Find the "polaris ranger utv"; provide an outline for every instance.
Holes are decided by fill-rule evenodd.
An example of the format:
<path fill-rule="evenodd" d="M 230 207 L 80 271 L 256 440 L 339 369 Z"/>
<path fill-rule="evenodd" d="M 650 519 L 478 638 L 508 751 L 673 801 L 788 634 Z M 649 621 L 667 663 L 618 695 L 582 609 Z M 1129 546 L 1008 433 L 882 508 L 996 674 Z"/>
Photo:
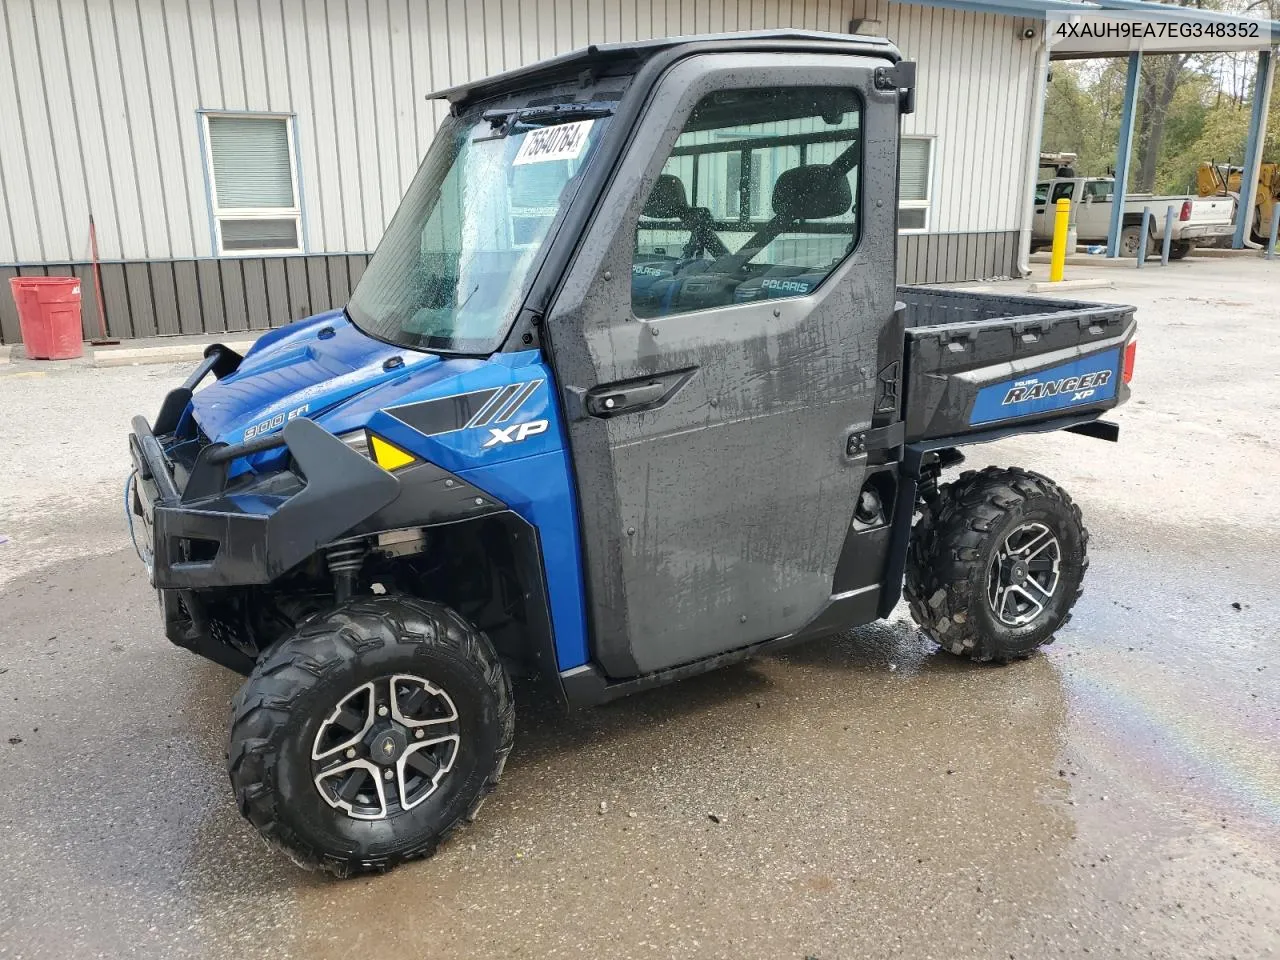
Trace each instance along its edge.
<path fill-rule="evenodd" d="M 899 119 L 913 104 L 914 68 L 884 39 L 774 31 L 594 47 L 441 93 L 451 111 L 347 306 L 264 334 L 244 357 L 217 345 L 151 422 L 133 419 L 131 519 L 172 642 L 248 676 L 232 710 L 227 766 L 241 813 L 299 864 L 348 876 L 428 854 L 495 786 L 513 742 L 512 674 L 545 677 L 568 705 L 593 704 L 888 615 L 904 588 L 918 624 L 948 652 L 983 662 L 1026 658 L 1066 621 L 1085 575 L 1087 535 L 1078 510 L 1056 484 L 1027 470 L 991 468 L 939 485 L 961 446 L 1019 433 L 1065 429 L 1113 441 L 1118 430 L 1097 417 L 1127 398 L 1135 335 L 1132 308 L 894 287 Z"/>

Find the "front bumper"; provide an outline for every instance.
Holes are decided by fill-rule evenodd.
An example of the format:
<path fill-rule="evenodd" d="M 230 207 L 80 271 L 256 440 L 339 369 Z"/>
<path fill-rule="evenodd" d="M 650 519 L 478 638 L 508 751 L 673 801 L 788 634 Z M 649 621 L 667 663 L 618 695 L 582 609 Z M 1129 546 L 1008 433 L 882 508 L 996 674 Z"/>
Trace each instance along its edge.
<path fill-rule="evenodd" d="M 150 581 L 160 590 L 192 590 L 268 583 L 394 500 L 400 481 L 308 419 L 294 419 L 279 432 L 234 445 L 213 442 L 201 448 L 189 470 L 178 468 L 167 455 L 196 387 L 211 372 L 220 379 L 234 372 L 242 358 L 217 343 L 206 350 L 205 359 L 182 386 L 168 393 L 153 428 L 141 415 L 133 419 L 129 442 L 135 477 L 130 508 L 139 521 L 147 550 Z M 248 472 L 229 482 L 229 467 L 240 458 L 286 446 L 291 456 L 288 469 L 261 476 Z"/>
<path fill-rule="evenodd" d="M 137 478 L 133 507 L 150 544 L 150 580 L 156 588 L 193 590 L 269 583 L 396 499 L 400 481 L 308 419 L 294 419 L 278 434 L 239 445 L 211 444 L 201 450 L 183 484 L 147 421 L 135 416 L 129 442 Z M 228 468 L 237 458 L 286 445 L 293 461 L 290 469 L 262 477 L 248 474 L 228 485 Z"/>
<path fill-rule="evenodd" d="M 232 670 L 247 675 L 255 661 L 235 629 L 212 614 L 204 591 L 212 588 L 267 584 L 393 500 L 399 491 L 399 481 L 309 420 L 296 419 L 270 441 L 289 447 L 294 467 L 265 477 L 247 476 L 228 488 L 226 471 L 234 460 L 253 451 L 217 444 L 204 447 L 184 483 L 144 417 L 135 417 L 129 443 L 135 471 L 130 508 L 137 519 L 133 530 L 140 554 L 145 550 L 149 576 L 156 590 L 168 640 Z M 270 449 L 270 445 L 259 442 L 254 450 Z"/>
<path fill-rule="evenodd" d="M 309 419 L 297 417 L 277 432 L 238 444 L 207 443 L 193 459 L 183 453 L 194 430 L 183 428 L 193 390 L 210 371 L 220 379 L 235 370 L 240 358 L 216 345 L 184 385 L 169 393 L 153 426 L 142 415 L 134 418 L 128 440 L 134 471 L 128 502 L 134 539 L 159 597 L 168 639 L 232 669 L 247 673 L 254 661 L 236 634 L 243 630 L 218 618 L 231 589 L 270 584 L 330 544 L 355 536 L 473 518 L 507 509 L 504 503 L 433 463 L 423 462 L 392 474 Z M 270 459 L 288 466 L 269 472 L 241 471 L 231 477 L 233 463 L 273 449 L 282 455 Z"/>

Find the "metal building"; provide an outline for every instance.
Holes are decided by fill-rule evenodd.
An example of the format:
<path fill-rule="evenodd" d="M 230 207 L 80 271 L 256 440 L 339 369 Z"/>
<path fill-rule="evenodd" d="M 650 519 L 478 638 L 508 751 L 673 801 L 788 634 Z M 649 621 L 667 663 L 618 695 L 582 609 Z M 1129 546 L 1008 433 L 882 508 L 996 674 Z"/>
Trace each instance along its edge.
<path fill-rule="evenodd" d="M 926 282 L 1015 275 L 1024 260 L 1047 55 L 1045 28 L 1048 11 L 1093 6 L 1058 0 L 663 0 L 111 0 L 0 0 L 0 49 L 9 54 L 0 79 L 0 280 L 19 274 L 82 276 L 87 334 L 98 328 L 91 269 L 90 218 L 95 226 L 106 321 L 114 337 L 263 329 L 345 302 L 430 140 L 443 108 L 424 97 L 428 92 L 594 42 L 779 27 L 886 34 L 919 64 L 918 109 L 904 125 L 899 273 L 903 281 Z M 19 339 L 13 303 L 0 294 L 0 343 Z"/>

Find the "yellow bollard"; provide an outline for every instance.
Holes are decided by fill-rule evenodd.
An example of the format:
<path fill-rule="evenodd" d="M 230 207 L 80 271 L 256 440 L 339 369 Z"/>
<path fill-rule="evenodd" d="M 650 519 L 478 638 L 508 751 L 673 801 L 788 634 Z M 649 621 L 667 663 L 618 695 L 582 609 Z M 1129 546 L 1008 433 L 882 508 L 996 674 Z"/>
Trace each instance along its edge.
<path fill-rule="evenodd" d="M 1070 201 L 1067 197 L 1056 201 L 1056 208 L 1049 280 L 1053 282 L 1059 282 L 1063 280 L 1070 215 Z"/>

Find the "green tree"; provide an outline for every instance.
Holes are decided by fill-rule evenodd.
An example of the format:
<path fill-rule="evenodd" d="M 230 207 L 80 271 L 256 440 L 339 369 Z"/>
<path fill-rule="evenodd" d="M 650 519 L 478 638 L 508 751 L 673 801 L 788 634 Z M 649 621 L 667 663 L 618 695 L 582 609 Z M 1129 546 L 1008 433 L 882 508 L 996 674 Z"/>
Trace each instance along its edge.
<path fill-rule="evenodd" d="M 1138 116 L 1135 122 L 1135 151 L 1130 189 L 1169 193 L 1194 192 L 1197 167 L 1204 161 L 1241 163 L 1243 157 L 1254 89 L 1256 54 L 1248 53 L 1145 57 Z M 1054 63 L 1046 97 L 1041 150 L 1078 153 L 1076 171 L 1085 176 L 1106 175 L 1114 165 L 1127 64 L 1123 58 Z M 1280 90 L 1273 89 L 1263 159 L 1280 163 Z M 1265 0 L 1277 7 L 1272 15 L 1280 15 L 1280 0 Z M 1236 1 L 1234 9 L 1241 10 L 1245 5 Z M 1214 8 L 1231 6 L 1225 1 Z"/>

